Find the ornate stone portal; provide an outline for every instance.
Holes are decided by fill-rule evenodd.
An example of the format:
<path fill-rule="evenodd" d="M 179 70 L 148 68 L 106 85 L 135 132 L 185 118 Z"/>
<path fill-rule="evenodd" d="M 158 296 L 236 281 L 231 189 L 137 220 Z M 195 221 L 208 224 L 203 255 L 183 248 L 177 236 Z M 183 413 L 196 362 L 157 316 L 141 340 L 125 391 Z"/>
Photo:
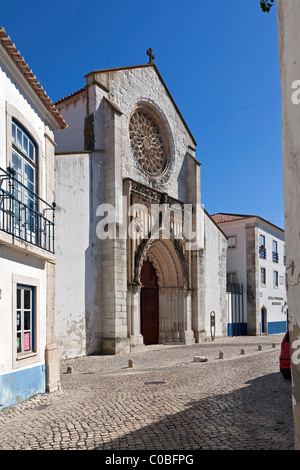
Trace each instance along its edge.
<path fill-rule="evenodd" d="M 183 205 L 169 197 L 133 181 L 127 179 L 125 187 L 131 206 L 135 208 L 132 214 L 132 218 L 128 220 L 128 225 L 138 221 L 134 226 L 139 228 L 134 237 L 129 237 L 128 242 L 128 287 L 128 322 L 132 348 L 141 346 L 144 342 L 142 335 L 143 310 L 141 303 L 141 272 L 145 262 L 151 262 L 157 277 L 159 294 L 158 311 L 158 343 L 167 344 L 191 344 L 195 342 L 192 326 L 191 285 L 191 253 L 185 250 L 185 241 L 182 235 L 182 225 L 184 221 Z M 165 227 L 159 213 L 154 214 L 151 210 L 154 206 L 159 206 L 161 210 L 169 208 L 171 216 L 167 218 L 171 227 Z M 154 232 L 148 234 L 148 229 L 152 224 L 156 227 Z M 156 224 L 152 217 L 158 217 L 160 221 Z M 170 238 L 165 238 L 166 231 L 170 234 Z M 181 227 L 177 232 L 176 227 Z"/>

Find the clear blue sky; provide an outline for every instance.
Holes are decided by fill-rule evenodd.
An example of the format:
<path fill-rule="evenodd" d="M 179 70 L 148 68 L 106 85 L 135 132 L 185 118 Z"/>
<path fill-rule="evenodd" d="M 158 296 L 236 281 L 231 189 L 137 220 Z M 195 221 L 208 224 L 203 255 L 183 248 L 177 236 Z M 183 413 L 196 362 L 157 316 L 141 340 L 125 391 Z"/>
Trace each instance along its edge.
<path fill-rule="evenodd" d="M 85 83 L 84 75 L 92 70 L 143 64 L 148 62 L 146 51 L 150 46 L 154 51 L 156 65 L 197 142 L 197 158 L 202 164 L 202 202 L 209 213 L 224 212 L 256 214 L 284 228 L 282 182 L 281 107 L 276 7 L 268 14 L 261 13 L 258 0 L 188 0 L 184 1 L 172 0 L 115 0 L 111 2 L 100 0 L 35 1 L 7 0 L 0 5 L 1 23 L 52 100 L 55 101 L 81 88 Z"/>

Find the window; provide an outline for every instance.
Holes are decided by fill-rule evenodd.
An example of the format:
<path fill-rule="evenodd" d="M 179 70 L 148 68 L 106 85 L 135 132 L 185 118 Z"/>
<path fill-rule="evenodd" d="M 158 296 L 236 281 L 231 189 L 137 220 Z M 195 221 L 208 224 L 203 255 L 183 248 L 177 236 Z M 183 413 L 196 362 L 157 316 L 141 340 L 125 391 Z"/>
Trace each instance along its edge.
<path fill-rule="evenodd" d="M 274 271 L 273 280 L 274 287 L 278 287 L 278 279 L 279 279 L 278 275 L 278 271 Z"/>
<path fill-rule="evenodd" d="M 234 236 L 230 236 L 228 239 L 228 248 L 231 249 L 236 247 L 236 237 Z"/>
<path fill-rule="evenodd" d="M 278 262 L 278 246 L 277 241 L 273 240 L 273 262 L 279 263 Z"/>
<path fill-rule="evenodd" d="M 261 268 L 261 284 L 266 285 L 266 269 L 262 267 Z"/>
<path fill-rule="evenodd" d="M 17 355 L 24 355 L 34 351 L 35 350 L 34 337 L 34 288 L 30 286 L 20 285 L 18 283 L 17 288 L 16 315 L 16 339 Z"/>
<path fill-rule="evenodd" d="M 264 235 L 260 235 L 260 246 L 261 248 L 265 248 L 265 237 Z"/>
<path fill-rule="evenodd" d="M 231 272 L 227 273 L 227 283 L 237 283 L 237 276 L 236 272 Z"/>
<path fill-rule="evenodd" d="M 261 234 L 260 237 L 259 255 L 260 258 L 265 259 L 267 255 L 265 245 L 265 236 Z"/>
<path fill-rule="evenodd" d="M 29 231 L 31 235 L 37 230 L 36 212 L 38 208 L 36 193 L 37 167 L 37 146 L 30 136 L 17 122 L 13 121 L 12 124 L 12 166 L 16 173 L 15 178 L 13 211 L 14 215 L 15 230 L 19 231 L 19 236 L 24 236 L 21 238 L 25 238 Z"/>

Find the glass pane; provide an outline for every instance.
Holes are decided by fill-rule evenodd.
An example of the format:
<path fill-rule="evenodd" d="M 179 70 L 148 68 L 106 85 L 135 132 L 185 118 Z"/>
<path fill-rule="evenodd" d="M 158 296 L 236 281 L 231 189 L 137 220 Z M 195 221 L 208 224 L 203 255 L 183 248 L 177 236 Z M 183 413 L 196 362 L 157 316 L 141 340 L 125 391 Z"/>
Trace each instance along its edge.
<path fill-rule="evenodd" d="M 19 289 L 17 289 L 17 309 L 20 309 L 21 307 L 21 290 Z"/>
<path fill-rule="evenodd" d="M 30 333 L 24 333 L 24 351 L 27 351 L 31 349 L 30 344 Z"/>
<path fill-rule="evenodd" d="M 23 136 L 23 149 L 25 154 L 28 155 L 28 139 L 26 135 L 24 133 Z"/>
<path fill-rule="evenodd" d="M 30 330 L 31 328 L 31 320 L 30 322 L 31 315 L 31 311 L 24 311 L 24 330 Z"/>
<path fill-rule="evenodd" d="M 20 353 L 21 351 L 21 333 L 17 333 L 17 353 Z"/>
<path fill-rule="evenodd" d="M 20 129 L 18 127 L 17 130 L 17 144 L 20 149 L 22 149 L 22 133 Z"/>
<path fill-rule="evenodd" d="M 12 152 L 12 163 L 13 167 L 19 175 L 21 175 L 22 171 L 21 159 L 16 152 Z"/>
<path fill-rule="evenodd" d="M 12 140 L 14 144 L 16 141 L 16 128 L 15 124 L 12 124 Z"/>
<path fill-rule="evenodd" d="M 24 290 L 24 309 L 31 309 L 31 291 L 29 290 Z"/>
<path fill-rule="evenodd" d="M 27 181 L 33 183 L 34 181 L 34 171 L 32 167 L 27 163 L 25 163 L 25 184 L 27 187 Z"/>
<path fill-rule="evenodd" d="M 21 329 L 21 311 L 17 311 L 17 331 L 20 331 Z"/>
<path fill-rule="evenodd" d="M 30 141 L 29 144 L 29 156 L 33 161 L 35 157 L 34 152 L 34 147 L 32 143 Z"/>

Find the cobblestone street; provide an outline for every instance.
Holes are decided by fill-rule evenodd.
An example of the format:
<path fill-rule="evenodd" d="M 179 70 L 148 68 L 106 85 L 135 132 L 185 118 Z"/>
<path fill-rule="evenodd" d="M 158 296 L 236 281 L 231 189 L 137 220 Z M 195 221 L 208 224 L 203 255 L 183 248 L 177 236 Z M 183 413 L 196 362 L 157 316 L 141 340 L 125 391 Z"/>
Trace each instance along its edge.
<path fill-rule="evenodd" d="M 294 444 L 291 392 L 291 381 L 284 380 L 279 372 L 280 343 L 283 335 L 272 336 L 228 338 L 191 346 L 148 347 L 146 351 L 125 356 L 101 356 L 87 357 L 61 362 L 62 391 L 51 394 L 40 395 L 0 412 L 0 450 L 84 449 L 107 450 L 215 450 L 293 450 Z M 205 356 L 208 362 L 193 362 L 194 356 Z M 134 361 L 134 367 L 128 367 L 129 358 Z M 224 359 L 218 358 L 221 350 L 224 354 Z M 72 368 L 72 373 L 67 373 L 68 366 Z M 240 354 L 243 347 L 246 354 Z M 261 352 L 257 345 L 262 345 Z"/>

